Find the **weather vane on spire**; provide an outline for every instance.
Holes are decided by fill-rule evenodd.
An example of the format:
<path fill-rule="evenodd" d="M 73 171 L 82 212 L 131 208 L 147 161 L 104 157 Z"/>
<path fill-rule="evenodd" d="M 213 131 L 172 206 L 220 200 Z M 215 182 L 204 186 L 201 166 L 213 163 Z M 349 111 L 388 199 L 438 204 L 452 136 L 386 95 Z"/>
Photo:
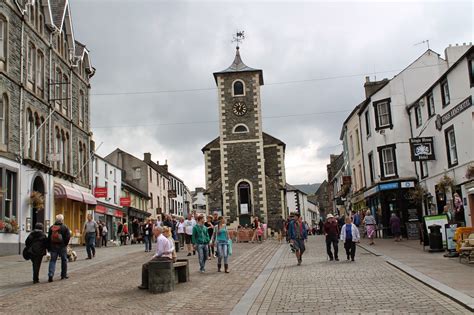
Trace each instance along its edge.
<path fill-rule="evenodd" d="M 236 48 L 239 49 L 239 44 L 242 43 L 245 38 L 244 31 L 236 31 L 236 32 L 233 36 L 232 42 L 236 42 L 237 44 Z"/>

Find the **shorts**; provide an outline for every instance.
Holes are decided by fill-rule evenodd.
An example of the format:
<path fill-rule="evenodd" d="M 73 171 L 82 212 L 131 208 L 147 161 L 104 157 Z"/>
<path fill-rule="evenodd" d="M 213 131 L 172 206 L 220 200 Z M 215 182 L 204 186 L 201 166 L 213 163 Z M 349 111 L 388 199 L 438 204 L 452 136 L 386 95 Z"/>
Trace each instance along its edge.
<path fill-rule="evenodd" d="M 300 251 L 301 255 L 305 250 L 305 246 L 304 241 L 303 239 L 295 239 L 293 245 L 293 246 L 296 251 Z"/>
<path fill-rule="evenodd" d="M 192 239 L 192 235 L 185 234 L 185 243 L 187 244 L 191 244 Z"/>

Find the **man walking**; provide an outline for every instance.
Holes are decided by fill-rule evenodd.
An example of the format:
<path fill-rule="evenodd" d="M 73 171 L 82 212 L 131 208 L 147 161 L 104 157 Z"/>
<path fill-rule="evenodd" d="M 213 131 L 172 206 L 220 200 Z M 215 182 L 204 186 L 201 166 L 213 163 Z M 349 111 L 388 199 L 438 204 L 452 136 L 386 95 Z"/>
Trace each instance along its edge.
<path fill-rule="evenodd" d="M 200 267 L 200 272 L 203 273 L 205 272 L 205 263 L 208 258 L 208 247 L 210 240 L 208 230 L 204 225 L 204 216 L 200 215 L 198 218 L 197 225 L 193 226 L 192 238 L 192 242 L 196 251 L 197 248 Z"/>
<path fill-rule="evenodd" d="M 63 224 L 64 220 L 64 216 L 61 214 L 56 215 L 56 221 L 54 225 L 49 228 L 48 237 L 49 245 L 49 249 L 51 256 L 49 264 L 48 277 L 48 282 L 52 282 L 55 271 L 56 263 L 58 256 L 61 258 L 61 279 L 68 279 L 67 272 L 67 252 L 66 248 L 69 242 L 70 238 L 70 232 L 67 226 Z"/>
<path fill-rule="evenodd" d="M 172 261 L 172 251 L 169 240 L 162 234 L 163 228 L 160 226 L 154 226 L 153 233 L 156 239 L 156 252 L 150 262 L 146 263 L 142 266 L 142 284 L 137 288 L 142 289 L 148 289 L 148 277 L 149 265 L 151 261 Z"/>
<path fill-rule="evenodd" d="M 187 218 L 184 222 L 185 230 L 185 241 L 187 248 L 188 253 L 187 256 L 191 256 L 191 250 L 194 256 L 195 255 L 195 251 L 192 246 L 192 241 L 193 229 L 196 224 L 196 222 L 191 214 L 188 214 Z"/>
<path fill-rule="evenodd" d="M 95 257 L 95 244 L 96 238 L 99 234 L 98 226 L 96 222 L 92 219 L 92 214 L 88 214 L 87 217 L 87 221 L 84 226 L 83 231 L 84 236 L 85 234 L 86 248 L 87 253 L 88 257 L 85 259 L 92 259 L 92 257 Z"/>
<path fill-rule="evenodd" d="M 323 227 L 323 232 L 326 237 L 326 244 L 327 254 L 329 257 L 330 261 L 333 261 L 335 258 L 335 261 L 339 261 L 338 254 L 338 245 L 339 231 L 338 222 L 334 217 L 332 214 L 328 214 L 327 217 L 326 221 Z M 334 251 L 334 257 L 331 249 L 331 244 L 333 245 Z"/>
<path fill-rule="evenodd" d="M 305 225 L 302 221 L 302 219 L 299 213 L 295 213 L 293 220 L 288 224 L 288 230 L 290 242 L 293 246 L 295 250 L 295 254 L 297 259 L 297 266 L 301 265 L 302 261 L 302 256 L 305 251 L 305 242 L 307 239 L 307 229 Z"/>

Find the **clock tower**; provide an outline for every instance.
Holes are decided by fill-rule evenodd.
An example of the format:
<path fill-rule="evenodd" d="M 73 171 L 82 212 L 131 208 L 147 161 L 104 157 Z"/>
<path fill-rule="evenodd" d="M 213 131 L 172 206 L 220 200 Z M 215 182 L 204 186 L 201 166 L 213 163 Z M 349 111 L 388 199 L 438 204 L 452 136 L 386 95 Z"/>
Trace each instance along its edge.
<path fill-rule="evenodd" d="M 263 84 L 263 74 L 262 70 L 251 68 L 244 64 L 241 58 L 238 45 L 234 60 L 227 69 L 214 73 L 218 94 L 219 122 L 220 132 L 219 137 L 203 148 L 206 166 L 206 190 L 209 212 L 217 211 L 229 218 L 230 223 L 239 224 L 243 226 L 250 225 L 252 217 L 258 217 L 270 226 L 274 225 L 279 216 L 286 217 L 286 206 L 284 192 L 285 183 L 284 166 L 284 143 L 262 132 L 262 122 L 260 88 Z"/>

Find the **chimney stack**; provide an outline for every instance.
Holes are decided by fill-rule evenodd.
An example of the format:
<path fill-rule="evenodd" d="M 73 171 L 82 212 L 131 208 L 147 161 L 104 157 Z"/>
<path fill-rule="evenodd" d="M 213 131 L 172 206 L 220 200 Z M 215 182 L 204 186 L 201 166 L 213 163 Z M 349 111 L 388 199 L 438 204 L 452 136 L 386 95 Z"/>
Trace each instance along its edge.
<path fill-rule="evenodd" d="M 146 162 L 150 162 L 151 160 L 151 153 L 144 153 L 144 161 Z"/>
<path fill-rule="evenodd" d="M 364 84 L 364 86 L 366 98 L 368 98 L 374 94 L 378 89 L 388 81 L 386 78 L 380 81 L 370 81 L 370 79 L 367 75 L 366 77 L 366 81 Z"/>

